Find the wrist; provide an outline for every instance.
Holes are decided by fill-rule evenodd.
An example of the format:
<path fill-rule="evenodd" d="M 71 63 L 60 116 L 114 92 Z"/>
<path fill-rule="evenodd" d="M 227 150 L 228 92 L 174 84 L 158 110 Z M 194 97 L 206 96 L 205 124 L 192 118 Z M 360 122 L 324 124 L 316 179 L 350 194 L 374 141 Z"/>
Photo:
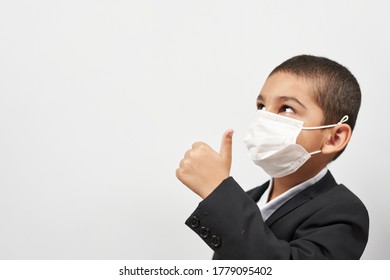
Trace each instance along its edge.
<path fill-rule="evenodd" d="M 231 176 L 228 176 L 224 178 L 216 181 L 216 182 L 211 185 L 212 186 L 203 190 L 201 190 L 203 191 L 197 194 L 203 199 L 207 198 L 210 194 L 214 192 L 224 181 L 230 177 Z"/>

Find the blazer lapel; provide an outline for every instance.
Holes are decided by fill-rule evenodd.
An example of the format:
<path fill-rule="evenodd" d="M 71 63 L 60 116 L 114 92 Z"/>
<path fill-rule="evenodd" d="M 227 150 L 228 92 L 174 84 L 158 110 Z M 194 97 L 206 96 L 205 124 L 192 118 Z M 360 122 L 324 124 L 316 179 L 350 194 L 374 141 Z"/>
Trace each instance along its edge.
<path fill-rule="evenodd" d="M 279 219 L 295 209 L 305 203 L 309 201 L 320 194 L 325 192 L 331 188 L 332 188 L 338 185 L 329 171 L 328 171 L 326 175 L 320 180 L 312 186 L 299 193 L 295 196 L 289 200 L 278 209 L 267 219 L 265 223 L 270 226 Z"/>
<path fill-rule="evenodd" d="M 248 195 L 257 203 L 260 199 L 264 192 L 265 192 L 269 185 L 269 181 L 268 181 L 262 185 L 252 189 L 248 191 L 247 192 Z"/>

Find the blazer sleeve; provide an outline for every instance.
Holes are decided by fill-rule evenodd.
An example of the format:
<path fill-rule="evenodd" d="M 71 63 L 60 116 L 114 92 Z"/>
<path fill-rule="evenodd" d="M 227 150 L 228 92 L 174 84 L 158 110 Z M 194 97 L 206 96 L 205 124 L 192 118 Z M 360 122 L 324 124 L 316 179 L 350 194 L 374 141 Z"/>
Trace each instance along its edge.
<path fill-rule="evenodd" d="M 358 221 L 363 213 L 356 213 L 355 218 L 348 214 L 344 218 L 345 204 L 333 205 L 315 212 L 310 216 L 297 228 L 291 241 L 279 240 L 263 220 L 259 208 L 255 202 L 237 183 L 233 178 L 229 177 L 222 182 L 209 196 L 202 201 L 190 217 L 186 220 L 186 224 L 203 239 L 210 248 L 214 250 L 214 258 L 219 259 L 359 259 L 363 251 L 367 240 L 364 236 L 364 226 Z"/>

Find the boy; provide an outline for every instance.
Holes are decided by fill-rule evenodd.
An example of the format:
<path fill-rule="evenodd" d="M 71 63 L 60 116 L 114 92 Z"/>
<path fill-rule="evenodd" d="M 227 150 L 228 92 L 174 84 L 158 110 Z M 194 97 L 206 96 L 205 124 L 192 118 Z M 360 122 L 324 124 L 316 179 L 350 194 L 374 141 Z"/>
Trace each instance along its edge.
<path fill-rule="evenodd" d="M 187 219 L 186 224 L 199 235 L 214 252 L 214 259 L 360 259 L 368 239 L 369 218 L 365 206 L 356 196 L 343 185 L 337 184 L 327 168 L 327 164 L 337 158 L 348 144 L 354 127 L 360 106 L 361 96 L 359 85 L 355 78 L 344 66 L 325 58 L 306 55 L 300 55 L 287 60 L 272 71 L 265 83 L 257 99 L 258 112 L 255 121 L 250 127 L 245 141 L 253 161 L 264 169 L 271 177 L 270 181 L 246 193 L 230 175 L 232 155 L 232 130 L 227 130 L 223 136 L 219 153 L 211 149 L 207 144 L 200 142 L 195 143 L 185 156 L 175 174 L 179 180 L 203 199 L 192 215 Z"/>

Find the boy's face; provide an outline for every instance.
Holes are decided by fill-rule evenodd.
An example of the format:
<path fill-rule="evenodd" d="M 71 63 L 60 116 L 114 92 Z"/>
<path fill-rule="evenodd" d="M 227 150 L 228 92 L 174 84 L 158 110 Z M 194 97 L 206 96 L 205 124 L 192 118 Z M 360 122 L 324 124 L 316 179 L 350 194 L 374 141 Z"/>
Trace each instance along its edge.
<path fill-rule="evenodd" d="M 304 122 L 304 127 L 311 126 L 316 126 L 323 125 L 322 121 L 324 117 L 322 109 L 317 104 L 314 99 L 313 87 L 307 80 L 300 78 L 288 73 L 278 72 L 270 76 L 266 81 L 257 99 L 257 107 L 259 109 L 278 114 L 288 117 L 300 120 Z M 297 143 L 304 147 L 309 153 L 314 151 L 321 150 L 323 144 L 325 140 L 326 130 L 302 130 L 297 139 Z"/>

